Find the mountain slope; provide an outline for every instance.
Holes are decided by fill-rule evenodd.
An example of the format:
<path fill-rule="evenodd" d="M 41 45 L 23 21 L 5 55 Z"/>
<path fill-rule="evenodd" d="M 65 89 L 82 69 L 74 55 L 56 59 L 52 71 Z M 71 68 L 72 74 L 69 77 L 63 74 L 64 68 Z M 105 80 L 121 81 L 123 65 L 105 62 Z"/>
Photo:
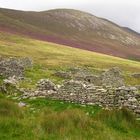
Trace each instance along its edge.
<path fill-rule="evenodd" d="M 99 18 L 90 14 L 83 12 L 75 10 L 67 9 L 59 9 L 47 11 L 39 12 L 28 12 L 12 10 L 4 9 L 0 9 L 0 31 L 26 35 L 38 39 L 53 42 L 70 46 L 83 49 L 102 53 L 119 57 L 131 59 L 140 60 L 140 40 L 139 36 L 105 19 Z"/>

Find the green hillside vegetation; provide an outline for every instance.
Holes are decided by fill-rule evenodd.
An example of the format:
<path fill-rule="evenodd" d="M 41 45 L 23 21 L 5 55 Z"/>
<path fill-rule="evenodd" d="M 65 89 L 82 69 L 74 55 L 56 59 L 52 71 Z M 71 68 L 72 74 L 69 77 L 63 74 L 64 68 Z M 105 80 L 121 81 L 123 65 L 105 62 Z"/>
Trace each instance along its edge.
<path fill-rule="evenodd" d="M 86 51 L 69 47 L 41 41 L 39 41 L 27 38 L 23 36 L 19 36 L 1 32 L 0 35 L 0 54 L 1 56 L 10 57 L 28 57 L 32 58 L 35 64 L 34 68 L 27 71 L 26 73 L 27 77 L 32 78 L 35 82 L 41 78 L 51 78 L 55 80 L 53 81 L 58 81 L 62 79 L 58 79 L 55 77 L 51 76 L 52 72 L 56 70 L 67 70 L 72 67 L 82 67 L 90 69 L 93 73 L 97 73 L 108 68 L 114 67 L 118 67 L 121 68 L 124 73 L 125 78 L 127 83 L 130 84 L 139 84 L 140 82 L 138 79 L 135 79 L 129 76 L 132 73 L 136 73 L 140 71 L 140 62 L 133 61 L 105 55 L 88 51 Z"/>

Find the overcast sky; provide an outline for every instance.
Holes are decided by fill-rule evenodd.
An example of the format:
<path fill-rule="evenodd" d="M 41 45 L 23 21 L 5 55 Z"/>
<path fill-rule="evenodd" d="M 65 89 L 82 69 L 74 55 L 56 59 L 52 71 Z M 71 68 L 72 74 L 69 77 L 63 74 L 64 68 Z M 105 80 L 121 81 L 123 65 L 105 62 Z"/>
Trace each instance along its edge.
<path fill-rule="evenodd" d="M 0 7 L 5 8 L 16 9 L 21 10 L 36 11 L 40 11 L 52 9 L 61 8 L 67 8 L 76 9 L 89 12 L 97 16 L 101 17 L 106 18 L 122 26 L 126 26 L 131 28 L 135 30 L 140 33 L 140 0 L 0 0 Z"/>

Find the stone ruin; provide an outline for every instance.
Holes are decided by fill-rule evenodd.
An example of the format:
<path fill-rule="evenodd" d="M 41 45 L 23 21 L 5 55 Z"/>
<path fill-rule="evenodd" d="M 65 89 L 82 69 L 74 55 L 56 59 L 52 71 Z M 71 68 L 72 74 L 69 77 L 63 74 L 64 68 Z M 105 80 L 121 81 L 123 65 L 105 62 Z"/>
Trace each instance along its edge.
<path fill-rule="evenodd" d="M 37 84 L 37 89 L 34 91 L 30 92 L 26 92 L 26 94 L 24 94 L 23 93 L 22 98 L 30 98 L 43 97 L 60 100 L 76 103 L 91 105 L 98 105 L 106 109 L 118 108 L 119 109 L 124 107 L 128 109 L 133 112 L 139 116 L 140 116 L 140 94 L 137 88 L 135 87 L 124 86 L 120 87 L 104 86 L 95 86 L 94 84 L 90 84 L 87 82 L 71 80 L 63 83 L 62 85 L 56 85 L 49 80 L 47 79 L 41 79 Z"/>
<path fill-rule="evenodd" d="M 9 58 L 5 59 L 1 58 L 0 61 L 0 75 L 7 78 L 10 77 L 14 76 L 19 77 L 23 77 L 24 73 L 24 70 L 29 67 L 32 67 L 32 60 L 28 58 Z"/>
<path fill-rule="evenodd" d="M 4 80 L 5 85 L 6 84 L 12 84 L 21 94 L 20 99 L 31 98 L 38 98 L 36 97 L 44 98 L 48 98 L 60 100 L 77 103 L 91 105 L 98 105 L 104 108 L 108 109 L 117 108 L 121 108 L 125 107 L 139 116 L 140 116 L 140 94 L 138 88 L 134 87 L 126 86 L 125 87 L 124 82 L 120 69 L 118 68 L 112 68 L 106 71 L 99 75 L 94 75 L 92 74 L 88 71 L 75 69 L 68 73 L 63 72 L 59 72 L 58 71 L 57 76 L 63 76 L 67 79 L 71 79 L 73 80 L 68 80 L 64 82 L 60 85 L 56 85 L 51 81 L 48 79 L 42 79 L 38 81 L 36 85 L 36 89 L 30 90 L 16 87 L 16 76 L 23 76 L 24 68 L 32 66 L 32 62 L 28 59 L 21 59 L 17 60 L 13 59 L 6 59 L 8 60 L 4 60 L 0 61 L 0 71 L 1 75 L 8 76 L 6 77 L 15 75 L 15 77 Z"/>
<path fill-rule="evenodd" d="M 108 108 L 120 108 L 125 107 L 136 113 L 140 115 L 140 94 L 137 89 L 138 88 L 132 87 L 125 87 L 125 86 L 114 88 L 110 86 L 96 86 L 92 84 L 84 83 L 85 82 L 75 81 L 71 80 L 71 81 L 64 83 L 59 89 L 57 95 L 55 93 L 55 97 L 54 98 L 67 101 L 79 103 L 83 104 L 96 105 L 103 106 L 101 107 Z"/>
<path fill-rule="evenodd" d="M 123 77 L 121 73 L 121 70 L 117 67 L 113 67 L 115 68 L 112 68 L 101 74 L 100 79 L 101 77 L 101 84 L 106 86 L 110 86 L 117 87 L 124 86 L 124 81 Z"/>
<path fill-rule="evenodd" d="M 135 87 L 126 86 L 116 87 L 101 85 L 103 86 L 97 86 L 93 84 L 83 81 L 70 80 L 65 82 L 61 85 L 55 85 L 54 83 L 47 79 L 42 79 L 37 83 L 36 87 L 38 88 L 34 89 L 36 90 L 30 91 L 23 90 L 23 95 L 20 97 L 23 98 L 49 98 L 59 100 L 68 101 L 68 102 L 84 104 L 91 105 L 98 105 L 106 109 L 118 108 L 119 109 L 124 107 L 128 109 L 133 112 L 139 116 L 140 116 L 140 94 L 137 88 Z"/>
<path fill-rule="evenodd" d="M 2 78 L 8 78 L 3 80 L 3 84 L 1 85 L 0 86 L 0 92 L 9 93 L 10 95 L 12 91 L 10 89 L 11 87 L 14 88 L 15 91 L 18 91 L 17 86 L 17 82 L 18 84 L 19 80 L 22 80 L 24 76 L 25 69 L 27 68 L 31 68 L 33 64 L 32 65 L 32 61 L 31 59 L 26 57 L 27 58 L 16 58 L 10 57 L 12 58 L 0 58 L 0 76 L 4 77 Z"/>
<path fill-rule="evenodd" d="M 121 73 L 121 70 L 117 67 L 113 67 L 115 68 L 112 68 L 106 71 L 99 75 L 94 75 L 89 71 L 85 69 L 75 68 L 70 70 L 70 72 L 66 72 L 60 71 L 61 72 L 56 72 L 55 75 L 56 76 L 63 78 L 69 79 L 73 79 L 77 81 L 83 81 L 94 84 L 95 85 L 99 86 L 103 85 L 108 86 L 117 87 L 124 86 L 124 81 L 123 77 Z"/>

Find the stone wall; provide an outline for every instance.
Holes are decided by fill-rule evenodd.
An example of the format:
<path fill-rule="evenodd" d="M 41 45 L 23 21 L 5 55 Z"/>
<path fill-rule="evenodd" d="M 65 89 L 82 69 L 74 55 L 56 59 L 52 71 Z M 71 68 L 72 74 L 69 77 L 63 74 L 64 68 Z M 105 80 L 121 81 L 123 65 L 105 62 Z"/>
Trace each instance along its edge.
<path fill-rule="evenodd" d="M 118 67 L 113 67 L 115 68 L 112 68 L 98 75 L 95 75 L 88 70 L 86 69 L 75 68 L 74 70 L 74 68 L 67 72 L 59 71 L 61 72 L 57 72 L 56 71 L 55 76 L 61 77 L 67 79 L 73 79 L 79 81 L 83 81 L 94 84 L 95 85 L 99 86 L 103 85 L 108 86 L 117 87 L 124 86 L 124 81 L 121 71 Z"/>
<path fill-rule="evenodd" d="M 57 99 L 65 100 L 66 101 L 75 102 L 83 104 L 92 104 L 101 106 L 105 108 L 115 108 L 113 107 L 120 108 L 125 107 L 140 115 L 140 92 L 139 94 L 137 88 L 133 87 L 125 87 L 125 86 L 117 88 L 114 88 L 110 86 L 102 87 L 104 86 L 95 86 L 91 84 L 88 84 L 77 81 L 70 81 L 65 83 L 59 88 L 58 92 L 55 97 Z"/>
<path fill-rule="evenodd" d="M 13 76 L 22 77 L 24 72 L 25 68 L 33 66 L 32 65 L 32 60 L 28 58 L 14 58 L 2 59 L 1 57 L 0 62 L 0 75 L 6 77 L 11 77 Z"/>
<path fill-rule="evenodd" d="M 70 77 L 74 80 L 70 80 L 65 82 L 61 85 L 55 85 L 54 83 L 47 79 L 42 79 L 37 82 L 36 89 L 30 90 L 18 88 L 16 85 L 17 81 L 16 77 L 23 76 L 24 70 L 26 67 L 30 67 L 32 66 L 32 62 L 31 60 L 27 58 L 22 59 L 10 58 L 12 59 L 0 60 L 0 75 L 7 76 L 7 77 L 12 76 L 6 80 L 4 80 L 4 85 L 0 86 L 0 91 L 5 91 L 3 92 L 7 93 L 10 91 L 6 88 L 9 87 L 14 86 L 14 88 L 17 88 L 18 92 L 21 92 L 22 94 L 20 98 L 32 98 L 41 97 L 45 98 L 45 97 L 54 99 L 61 100 L 83 104 L 98 105 L 108 109 L 125 107 L 132 111 L 140 116 L 140 94 L 138 88 L 134 87 L 124 86 L 124 82 L 121 73 L 120 69 L 116 68 L 113 68 L 108 70 L 97 76 L 98 75 L 92 75 L 89 71 L 76 69 L 71 71 L 68 75 L 62 72 L 58 72 L 57 75 L 62 76 L 69 79 Z"/>
<path fill-rule="evenodd" d="M 101 77 L 101 84 L 104 85 L 108 86 L 117 87 L 124 86 L 124 81 L 121 70 L 117 67 L 113 67 L 115 68 L 112 68 L 108 70 L 101 74 L 100 79 Z"/>
<path fill-rule="evenodd" d="M 23 93 L 24 97 L 45 97 L 60 100 L 77 103 L 83 104 L 94 105 L 98 105 L 108 109 L 115 108 L 120 108 L 125 107 L 140 116 L 140 94 L 137 88 L 133 87 L 128 87 L 124 86 L 115 88 L 111 86 L 96 86 L 92 84 L 90 84 L 86 82 L 72 80 L 68 81 L 61 85 L 57 86 L 47 79 L 43 79 L 38 82 L 36 90 L 31 92 L 26 92 L 26 95 L 24 94 Z"/>

